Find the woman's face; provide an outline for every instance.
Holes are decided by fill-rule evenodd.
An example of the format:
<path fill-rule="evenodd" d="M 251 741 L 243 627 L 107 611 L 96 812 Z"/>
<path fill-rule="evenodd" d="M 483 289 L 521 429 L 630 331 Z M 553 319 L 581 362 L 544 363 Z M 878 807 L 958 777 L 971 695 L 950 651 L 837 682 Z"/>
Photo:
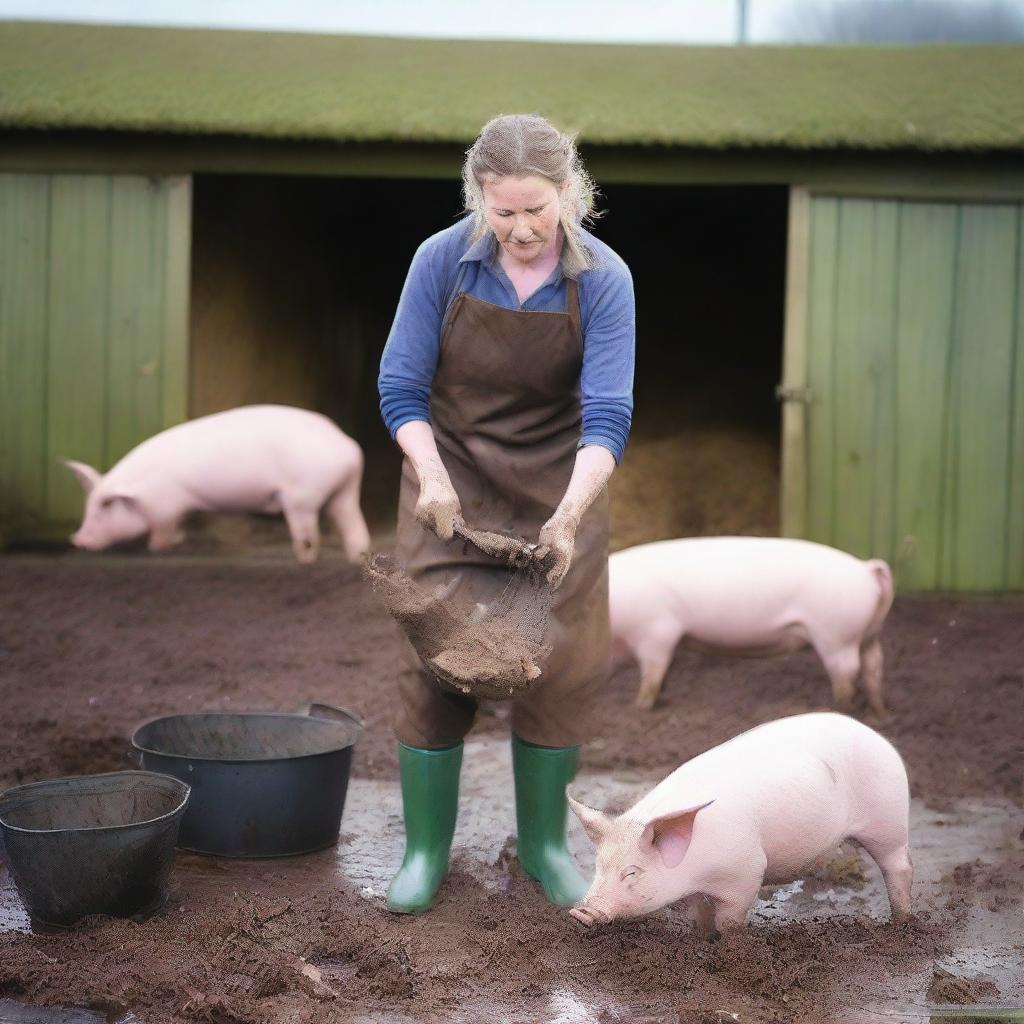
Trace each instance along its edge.
<path fill-rule="evenodd" d="M 481 183 L 485 204 L 484 216 L 506 254 L 525 265 L 550 252 L 557 243 L 560 212 L 560 191 L 549 179 L 536 175 L 523 177 L 489 177 Z"/>

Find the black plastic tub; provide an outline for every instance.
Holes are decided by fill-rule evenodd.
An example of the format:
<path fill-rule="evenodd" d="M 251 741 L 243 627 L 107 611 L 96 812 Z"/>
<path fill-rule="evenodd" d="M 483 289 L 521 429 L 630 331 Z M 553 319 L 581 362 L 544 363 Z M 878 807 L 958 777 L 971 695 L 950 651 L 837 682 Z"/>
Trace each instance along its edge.
<path fill-rule="evenodd" d="M 87 915 L 135 916 L 150 913 L 164 904 L 179 828 L 189 797 L 189 786 L 178 779 L 146 771 L 125 771 L 61 779 L 21 785 L 0 794 L 0 831 L 3 837 L 4 854 L 20 898 L 34 923 L 64 927 Z"/>
<path fill-rule="evenodd" d="M 192 786 L 192 796 L 179 833 L 178 847 L 199 853 L 246 858 L 276 857 L 307 853 L 334 845 L 338 837 L 350 772 L 352 748 L 362 731 L 361 719 L 349 712 L 315 704 L 308 715 L 280 713 L 206 713 L 168 716 L 138 727 L 132 739 L 143 768 L 172 775 Z"/>

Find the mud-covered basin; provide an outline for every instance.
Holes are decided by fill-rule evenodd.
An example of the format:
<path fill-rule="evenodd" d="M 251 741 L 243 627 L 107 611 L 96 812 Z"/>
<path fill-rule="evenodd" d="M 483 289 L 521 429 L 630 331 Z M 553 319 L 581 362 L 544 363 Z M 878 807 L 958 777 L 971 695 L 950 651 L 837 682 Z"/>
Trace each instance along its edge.
<path fill-rule="evenodd" d="M 329 847 L 337 842 L 350 772 L 352 748 L 362 731 L 362 721 L 351 712 L 315 704 L 308 715 L 264 712 L 187 714 L 164 717 L 139 726 L 132 739 L 143 768 L 172 775 L 192 786 L 191 798 L 180 828 L 178 847 L 197 852 L 232 857 L 268 857 L 301 854 Z"/>
<path fill-rule="evenodd" d="M 189 798 L 189 786 L 178 779 L 146 771 L 123 771 L 114 773 L 58 779 L 19 786 L 0 794 L 0 831 L 4 854 L 20 897 L 31 918 L 37 923 L 64 926 L 92 913 L 127 916 L 152 912 L 165 902 L 179 826 Z"/>

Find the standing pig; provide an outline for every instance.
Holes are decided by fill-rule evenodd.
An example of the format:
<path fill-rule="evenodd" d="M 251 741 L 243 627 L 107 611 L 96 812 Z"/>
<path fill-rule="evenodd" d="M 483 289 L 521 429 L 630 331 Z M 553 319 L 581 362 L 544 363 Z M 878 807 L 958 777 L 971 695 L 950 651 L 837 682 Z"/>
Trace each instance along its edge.
<path fill-rule="evenodd" d="M 149 533 L 149 550 L 162 551 L 181 540 L 180 519 L 192 510 L 284 513 L 298 561 L 315 562 L 319 549 L 318 512 L 325 504 L 340 533 L 348 559 L 356 562 L 369 548 L 369 533 L 358 503 L 364 458 L 359 445 L 323 415 L 297 408 L 272 405 L 245 406 L 192 420 L 159 433 L 131 450 L 104 476 L 84 463 L 67 461 L 88 495 L 83 523 L 70 540 L 78 547 L 94 551 Z"/>
<path fill-rule="evenodd" d="M 802 540 L 741 537 L 718 537 L 661 541 L 620 551 L 609 558 L 609 591 L 612 657 L 619 662 L 631 655 L 640 665 L 641 679 L 636 705 L 647 709 L 654 705 L 678 642 L 700 649 L 751 655 L 785 654 L 810 643 L 824 664 L 831 681 L 835 705 L 844 712 L 851 709 L 856 679 L 863 667 L 862 683 L 871 710 L 881 718 L 886 712 L 882 694 L 883 655 L 878 635 L 894 598 L 889 565 L 878 559 L 863 561 L 834 548 Z"/>
<path fill-rule="evenodd" d="M 833 713 L 813 713 L 785 718 L 757 727 L 686 762 L 625 813 L 614 819 L 570 799 L 570 804 L 597 847 L 596 876 L 582 904 L 569 912 L 584 925 L 650 913 L 678 900 L 686 900 L 702 931 L 709 932 L 743 924 L 762 884 L 789 882 L 845 839 L 857 841 L 878 864 L 885 882 L 893 921 L 904 921 L 910 912 L 912 876 L 908 829 L 909 792 L 904 764 L 894 747 L 874 730 L 851 718 Z"/>

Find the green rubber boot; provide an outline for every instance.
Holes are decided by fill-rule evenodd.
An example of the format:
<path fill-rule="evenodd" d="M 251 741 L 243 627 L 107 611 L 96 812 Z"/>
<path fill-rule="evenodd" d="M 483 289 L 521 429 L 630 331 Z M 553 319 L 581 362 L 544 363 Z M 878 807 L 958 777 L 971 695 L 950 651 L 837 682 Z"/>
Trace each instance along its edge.
<path fill-rule="evenodd" d="M 450 847 L 456 823 L 459 779 L 463 749 L 461 742 L 454 746 L 438 750 L 422 749 L 399 744 L 399 760 L 406 838 L 406 850 L 402 865 L 389 886 L 387 908 L 396 913 L 417 913 L 427 910 L 432 904 L 436 893 L 447 872 Z"/>
<path fill-rule="evenodd" d="M 559 906 L 573 906 L 581 900 L 589 886 L 577 868 L 566 847 L 566 825 L 567 803 L 564 787 L 575 777 L 579 747 L 556 748 L 533 746 L 513 735 L 512 744 L 518 835 L 518 857 L 523 870 L 541 884 L 549 901 Z"/>

